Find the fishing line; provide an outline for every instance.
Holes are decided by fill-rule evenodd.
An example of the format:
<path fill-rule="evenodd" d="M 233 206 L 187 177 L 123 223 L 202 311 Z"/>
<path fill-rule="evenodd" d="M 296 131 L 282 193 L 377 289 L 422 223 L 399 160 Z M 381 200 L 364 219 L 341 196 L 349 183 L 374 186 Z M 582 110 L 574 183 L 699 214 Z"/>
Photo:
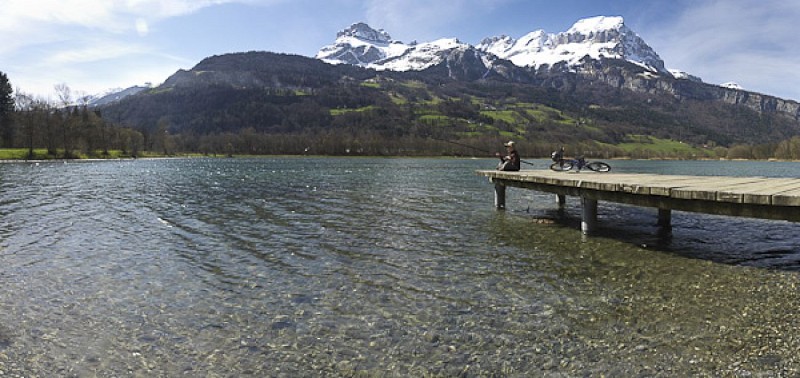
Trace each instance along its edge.
<path fill-rule="evenodd" d="M 445 142 L 473 149 L 477 151 L 483 152 L 487 154 L 492 155 L 495 153 L 487 150 L 486 150 L 470 145 L 457 142 L 450 140 L 443 139 L 437 138 L 431 136 L 430 138 L 436 140 Z M 523 163 L 533 166 L 536 164 L 520 159 L 520 162 Z"/>

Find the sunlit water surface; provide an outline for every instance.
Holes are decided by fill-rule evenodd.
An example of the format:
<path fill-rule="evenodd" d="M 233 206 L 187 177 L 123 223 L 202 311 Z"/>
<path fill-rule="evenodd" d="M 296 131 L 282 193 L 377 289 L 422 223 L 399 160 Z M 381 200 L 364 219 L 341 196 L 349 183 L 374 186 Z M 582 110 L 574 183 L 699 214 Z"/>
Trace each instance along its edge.
<path fill-rule="evenodd" d="M 690 376 L 799 376 L 800 224 L 674 212 L 671 236 L 655 227 L 655 210 L 601 202 L 599 235 L 582 237 L 578 201 L 568 199 L 566 210 L 559 212 L 551 195 L 510 187 L 506 212 L 493 209 L 493 186 L 473 171 L 493 167 L 494 160 L 266 158 L 262 159 L 189 159 L 67 163 L 0 164 L 0 375 L 11 376 L 478 376 Z M 798 163 L 612 161 L 615 172 L 800 177 Z"/>

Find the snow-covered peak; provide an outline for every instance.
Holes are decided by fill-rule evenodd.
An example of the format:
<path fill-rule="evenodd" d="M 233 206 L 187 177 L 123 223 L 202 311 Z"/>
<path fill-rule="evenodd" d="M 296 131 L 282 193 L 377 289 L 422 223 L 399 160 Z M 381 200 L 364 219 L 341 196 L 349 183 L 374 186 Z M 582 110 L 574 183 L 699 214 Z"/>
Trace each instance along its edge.
<path fill-rule="evenodd" d="M 507 36 L 487 38 L 475 47 L 479 54 L 489 56 L 484 60 L 489 62 L 498 57 L 510 61 L 516 66 L 537 68 L 565 63 L 569 66 L 578 66 L 586 56 L 594 60 L 607 59 L 620 59 L 627 60 L 656 73 L 668 73 L 661 58 L 634 32 L 624 25 L 624 18 L 617 16 L 598 16 L 577 21 L 568 31 L 552 35 L 542 30 L 536 30 L 517 39 Z M 330 63 L 344 63 L 379 69 L 402 70 L 421 70 L 441 62 L 450 50 L 471 47 L 454 39 L 442 39 L 433 42 L 409 45 L 391 39 L 388 33 L 382 30 L 376 30 L 363 23 L 356 23 L 338 34 L 336 43 L 322 48 L 316 57 Z"/>
<path fill-rule="evenodd" d="M 356 23 L 341 31 L 337 35 L 337 39 L 344 38 L 354 38 L 368 42 L 388 43 L 392 41 L 390 35 L 382 29 L 378 30 L 375 30 L 365 23 L 361 22 L 360 23 Z"/>
<path fill-rule="evenodd" d="M 624 21 L 623 17 L 615 16 L 607 17 L 609 16 L 598 16 L 596 17 L 588 18 L 577 21 L 566 33 L 568 34 L 577 33 L 589 35 L 589 34 L 600 31 L 613 30 L 618 30 L 624 26 Z"/>
<path fill-rule="evenodd" d="M 533 31 L 517 40 L 507 37 L 503 38 L 485 39 L 478 49 L 494 54 L 501 58 L 509 60 L 516 65 L 538 68 L 544 65 L 552 66 L 556 64 L 578 65 L 585 56 L 596 60 L 603 59 L 622 59 L 630 61 L 655 72 L 666 73 L 663 62 L 653 50 L 637 35 L 624 24 L 624 18 L 617 16 L 609 17 L 599 16 L 577 21 L 568 31 L 556 34 L 549 34 L 542 30 Z"/>
<path fill-rule="evenodd" d="M 464 44 L 454 38 L 446 38 L 426 43 L 420 43 L 410 47 L 402 53 L 367 65 L 367 67 L 379 70 L 406 71 L 412 70 L 419 71 L 438 64 L 445 60 L 450 52 L 457 50 L 465 50 L 471 46 Z"/>
<path fill-rule="evenodd" d="M 525 35 L 518 40 L 519 44 L 523 46 L 530 46 L 533 44 L 540 46 L 544 43 L 550 41 L 550 36 L 543 30 L 537 30 L 532 32 Z"/>
<path fill-rule="evenodd" d="M 486 38 L 481 41 L 476 47 L 477 49 L 491 53 L 497 55 L 499 55 L 512 47 L 516 41 L 512 38 L 506 35 L 502 35 L 496 37 Z"/>
<path fill-rule="evenodd" d="M 152 83 L 147 83 L 143 86 L 135 86 L 127 88 L 118 88 L 110 89 L 102 93 L 90 96 L 88 99 L 88 105 L 91 107 L 95 107 L 104 105 L 118 101 L 126 97 L 131 96 L 148 89 L 152 88 Z"/>
<path fill-rule="evenodd" d="M 531 66 L 533 61 L 544 51 L 553 47 L 553 36 L 548 34 L 542 30 L 538 30 L 533 32 L 529 33 L 517 40 L 510 37 L 505 36 L 498 38 L 489 38 L 485 39 L 476 48 L 501 58 L 509 60 L 517 66 Z"/>
<path fill-rule="evenodd" d="M 417 46 L 435 49 L 450 49 L 467 46 L 469 45 L 461 43 L 458 39 L 454 38 L 444 38 L 431 42 L 419 44 Z"/>
<path fill-rule="evenodd" d="M 375 62 L 403 54 L 410 47 L 401 42 L 392 40 L 388 33 L 382 30 L 376 30 L 364 23 L 357 23 L 338 33 L 335 43 L 321 48 L 316 57 L 329 63 L 337 64 L 342 63 L 365 66 Z"/>
<path fill-rule="evenodd" d="M 453 38 L 444 38 L 432 42 L 407 44 L 392 40 L 388 33 L 382 30 L 376 30 L 363 23 L 357 23 L 338 33 L 334 44 L 323 47 L 315 57 L 332 64 L 346 63 L 381 70 L 407 71 L 412 70 L 421 70 L 440 63 L 445 60 L 450 51 L 471 47 Z"/>

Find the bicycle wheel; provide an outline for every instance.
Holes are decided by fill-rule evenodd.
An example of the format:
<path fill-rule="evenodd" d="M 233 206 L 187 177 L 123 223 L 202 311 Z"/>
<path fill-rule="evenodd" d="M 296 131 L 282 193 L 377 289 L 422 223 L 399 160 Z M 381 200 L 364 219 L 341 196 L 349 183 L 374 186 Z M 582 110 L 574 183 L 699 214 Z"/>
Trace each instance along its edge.
<path fill-rule="evenodd" d="M 589 169 L 593 171 L 600 172 L 609 172 L 611 168 L 607 163 L 601 162 L 592 162 L 588 164 L 585 166 Z"/>
<path fill-rule="evenodd" d="M 573 168 L 573 163 L 569 161 L 564 161 L 562 162 L 554 162 L 550 167 L 551 170 L 558 171 L 568 171 Z"/>

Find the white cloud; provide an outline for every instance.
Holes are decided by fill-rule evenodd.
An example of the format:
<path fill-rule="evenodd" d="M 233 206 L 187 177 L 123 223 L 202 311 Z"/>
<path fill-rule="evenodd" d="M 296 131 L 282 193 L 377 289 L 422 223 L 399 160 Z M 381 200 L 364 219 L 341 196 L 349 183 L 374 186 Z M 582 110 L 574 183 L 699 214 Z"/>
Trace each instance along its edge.
<path fill-rule="evenodd" d="M 140 36 L 146 36 L 149 32 L 149 27 L 148 23 L 145 19 L 141 18 L 140 18 L 136 20 L 135 25 L 137 32 Z"/>
<path fill-rule="evenodd" d="M 44 67 L 80 63 L 95 62 L 105 60 L 110 60 L 136 54 L 141 54 L 147 52 L 147 49 L 141 46 L 124 43 L 117 43 L 113 41 L 94 41 L 84 46 L 57 51 L 47 57 L 41 62 Z"/>
<path fill-rule="evenodd" d="M 35 0 L 35 6 L 31 0 L 5 0 L 0 8 L 0 31 L 20 31 L 21 34 L 32 33 L 41 28 L 51 30 L 64 26 L 80 27 L 102 32 L 122 33 L 130 31 L 143 32 L 142 27 L 148 23 L 167 18 L 185 15 L 210 6 L 232 3 L 262 4 L 267 5 L 286 0 Z"/>
<path fill-rule="evenodd" d="M 155 48 L 131 42 L 134 36 L 145 37 L 150 35 L 152 24 L 171 17 L 187 15 L 203 8 L 226 3 L 269 4 L 284 0 L 34 0 L 4 0 L 0 10 L 0 32 L 4 37 L 0 47 L 0 61 L 3 65 L 0 69 L 7 73 L 13 84 L 21 86 L 23 90 L 41 93 L 52 92 L 52 84 L 62 82 L 77 83 L 82 87 L 95 87 L 107 71 L 123 76 L 119 66 L 127 60 L 145 57 L 162 65 L 161 69 L 151 69 L 152 72 L 174 72 L 177 62 L 184 63 L 185 59 L 178 57 L 167 57 Z M 98 62 L 109 62 L 108 66 L 101 68 Z M 159 81 L 156 77 L 147 81 Z M 131 67 L 133 71 L 140 67 Z"/>
<path fill-rule="evenodd" d="M 110 1 L 106 2 L 82 0 L 41 0 L 36 2 L 35 7 L 30 0 L 6 0 L 0 10 L 0 25 L 5 29 L 22 26 L 32 23 L 46 23 L 80 25 L 91 27 L 108 23 L 114 3 Z"/>
<path fill-rule="evenodd" d="M 797 44 L 797 24 L 800 19 L 800 2 L 788 2 L 781 0 L 708 0 L 693 3 L 669 25 L 658 30 L 650 30 L 646 39 L 665 61 L 668 67 L 680 69 L 701 77 L 704 81 L 716 84 L 731 81 L 741 84 L 745 89 L 791 99 L 800 100 L 800 54 Z"/>

